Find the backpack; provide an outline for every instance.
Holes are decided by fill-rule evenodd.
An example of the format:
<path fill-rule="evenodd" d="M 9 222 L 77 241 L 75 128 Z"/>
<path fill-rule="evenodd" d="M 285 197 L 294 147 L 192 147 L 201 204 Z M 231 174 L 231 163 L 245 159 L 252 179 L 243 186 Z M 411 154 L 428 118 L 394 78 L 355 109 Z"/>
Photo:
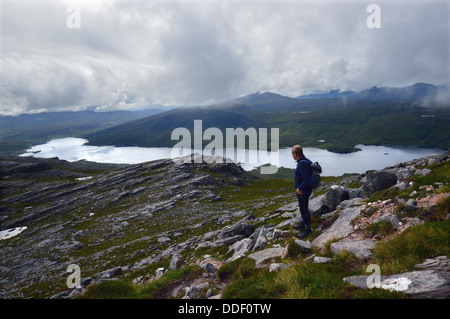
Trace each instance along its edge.
<path fill-rule="evenodd" d="M 309 164 L 310 164 L 312 170 L 311 185 L 312 189 L 316 189 L 320 184 L 321 178 L 320 173 L 321 175 L 322 171 L 320 164 L 317 162 L 311 163 L 307 162 L 309 161 L 303 160 L 300 162 L 305 162 Z"/>

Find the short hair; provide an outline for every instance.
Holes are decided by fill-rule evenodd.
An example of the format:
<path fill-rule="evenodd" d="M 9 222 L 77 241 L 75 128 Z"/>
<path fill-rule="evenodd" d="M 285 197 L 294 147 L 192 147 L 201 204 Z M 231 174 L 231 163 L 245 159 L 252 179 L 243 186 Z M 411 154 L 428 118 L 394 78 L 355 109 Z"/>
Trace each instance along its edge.
<path fill-rule="evenodd" d="M 299 156 L 303 156 L 303 150 L 301 146 L 299 145 L 294 145 L 292 148 L 292 153 L 294 153 L 298 155 Z"/>

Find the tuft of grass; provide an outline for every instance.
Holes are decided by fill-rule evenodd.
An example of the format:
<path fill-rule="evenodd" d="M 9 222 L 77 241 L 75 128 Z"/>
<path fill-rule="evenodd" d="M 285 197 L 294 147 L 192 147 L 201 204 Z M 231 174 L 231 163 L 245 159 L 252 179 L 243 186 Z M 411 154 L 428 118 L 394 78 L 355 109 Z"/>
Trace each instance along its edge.
<path fill-rule="evenodd" d="M 392 234 L 394 230 L 392 225 L 391 223 L 387 221 L 387 222 L 382 221 L 380 222 L 369 225 L 367 230 L 370 237 L 372 237 L 378 234 L 378 235 L 385 236 Z"/>
<path fill-rule="evenodd" d="M 257 273 L 260 275 L 255 275 L 247 278 L 236 281 L 230 284 L 224 289 L 223 294 L 223 299 L 269 299 L 280 298 L 284 291 L 283 287 L 279 286 L 275 280 L 274 280 L 278 274 L 274 272 L 270 272 L 266 269 Z"/>
<path fill-rule="evenodd" d="M 377 262 L 381 267 L 383 274 L 390 274 L 404 272 L 413 270 L 413 266 L 422 262 L 426 259 L 442 255 L 449 255 L 450 251 L 449 239 L 450 237 L 450 220 L 432 222 L 409 228 L 402 234 L 386 242 L 379 242 L 372 252 Z"/>
<path fill-rule="evenodd" d="M 302 264 L 291 267 L 284 271 L 277 274 L 275 282 L 279 290 L 284 292 L 282 297 L 289 299 L 337 299 L 341 298 L 341 291 L 345 289 L 346 285 L 343 281 L 343 278 L 349 274 L 343 271 L 339 263 L 332 262 L 328 264 Z"/>
<path fill-rule="evenodd" d="M 417 213 L 419 217 L 427 222 L 440 221 L 446 220 L 447 216 L 450 212 L 450 196 L 446 196 L 441 200 L 434 206 L 429 208 L 430 209 L 419 209 Z"/>
<path fill-rule="evenodd" d="M 164 294 L 171 285 L 181 281 L 195 279 L 204 271 L 198 266 L 189 266 L 180 269 L 167 272 L 160 278 L 147 284 L 139 285 L 132 284 L 124 279 L 107 281 L 97 284 L 89 286 L 85 294 L 80 298 L 87 299 L 149 299 L 168 298 Z"/>
<path fill-rule="evenodd" d="M 132 299 L 137 297 L 137 292 L 131 283 L 126 282 L 122 280 L 110 280 L 95 285 L 89 286 L 86 292 L 82 297 L 84 299 Z"/>

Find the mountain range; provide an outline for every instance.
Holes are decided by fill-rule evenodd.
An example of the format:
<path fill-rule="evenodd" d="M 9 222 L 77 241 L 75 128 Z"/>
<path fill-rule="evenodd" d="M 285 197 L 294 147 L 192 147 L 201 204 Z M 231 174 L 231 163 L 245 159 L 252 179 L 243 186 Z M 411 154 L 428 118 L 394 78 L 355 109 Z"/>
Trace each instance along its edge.
<path fill-rule="evenodd" d="M 353 152 L 356 144 L 379 145 L 409 145 L 447 149 L 450 136 L 448 128 L 450 118 L 448 104 L 433 103 L 441 88 L 425 83 L 417 83 L 403 88 L 385 87 L 373 87 L 358 92 L 334 90 L 326 93 L 304 95 L 293 98 L 270 92 L 258 92 L 227 101 L 205 106 L 191 106 L 171 107 L 132 112 L 128 111 L 97 112 L 91 111 L 67 112 L 51 112 L 36 114 L 23 114 L 19 116 L 0 116 L 0 155 L 19 155 L 32 146 L 55 138 L 70 137 L 82 137 L 88 139 L 90 145 L 103 145 L 157 147 L 172 147 L 178 142 L 171 140 L 171 132 L 178 127 L 188 128 L 192 133 L 194 120 L 202 120 L 203 128 L 215 127 L 225 132 L 226 128 L 268 128 L 279 128 L 280 147 L 298 144 L 305 146 L 325 148 L 335 152 Z"/>
<path fill-rule="evenodd" d="M 194 120 L 202 120 L 203 128 L 214 127 L 225 133 L 226 128 L 269 128 L 279 128 L 280 147 L 298 144 L 325 148 L 331 151 L 344 153 L 354 151 L 354 146 L 360 144 L 381 145 L 381 144 L 444 148 L 448 148 L 450 137 L 448 126 L 450 115 L 449 108 L 422 107 L 421 101 L 432 99 L 437 95 L 437 87 L 430 84 L 419 83 L 403 88 L 375 87 L 361 91 L 345 98 L 311 96 L 300 98 L 292 98 L 269 92 L 258 92 L 229 101 L 206 106 L 179 108 L 85 135 L 91 145 L 137 146 L 146 147 L 172 147 L 178 142 L 170 140 L 173 129 L 180 127 L 187 128 L 192 134 Z M 331 91 L 331 95 L 339 93 Z"/>

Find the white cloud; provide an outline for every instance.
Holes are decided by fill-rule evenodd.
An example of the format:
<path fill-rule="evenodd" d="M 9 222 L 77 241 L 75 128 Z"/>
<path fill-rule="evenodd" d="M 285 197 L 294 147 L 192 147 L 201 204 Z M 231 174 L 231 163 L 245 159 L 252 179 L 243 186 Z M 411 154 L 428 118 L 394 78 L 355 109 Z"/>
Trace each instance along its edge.
<path fill-rule="evenodd" d="M 0 57 L 2 76 L 0 80 L 0 114 L 9 114 L 40 110 L 81 109 L 134 108 L 154 104 L 200 104 L 206 101 L 221 101 L 262 90 L 293 96 L 320 90 L 343 89 L 359 90 L 376 85 L 404 86 L 418 81 L 436 84 L 448 84 L 449 72 L 449 45 L 448 4 L 443 0 L 423 3 L 407 1 L 377 1 L 381 9 L 381 29 L 369 29 L 366 24 L 368 1 L 311 1 L 279 0 L 261 1 L 214 0 L 146 1 L 141 0 L 119 1 L 56 0 L 28 1 L 3 0 L 1 4 Z M 81 28 L 72 30 L 66 25 L 68 4 L 79 4 Z"/>

